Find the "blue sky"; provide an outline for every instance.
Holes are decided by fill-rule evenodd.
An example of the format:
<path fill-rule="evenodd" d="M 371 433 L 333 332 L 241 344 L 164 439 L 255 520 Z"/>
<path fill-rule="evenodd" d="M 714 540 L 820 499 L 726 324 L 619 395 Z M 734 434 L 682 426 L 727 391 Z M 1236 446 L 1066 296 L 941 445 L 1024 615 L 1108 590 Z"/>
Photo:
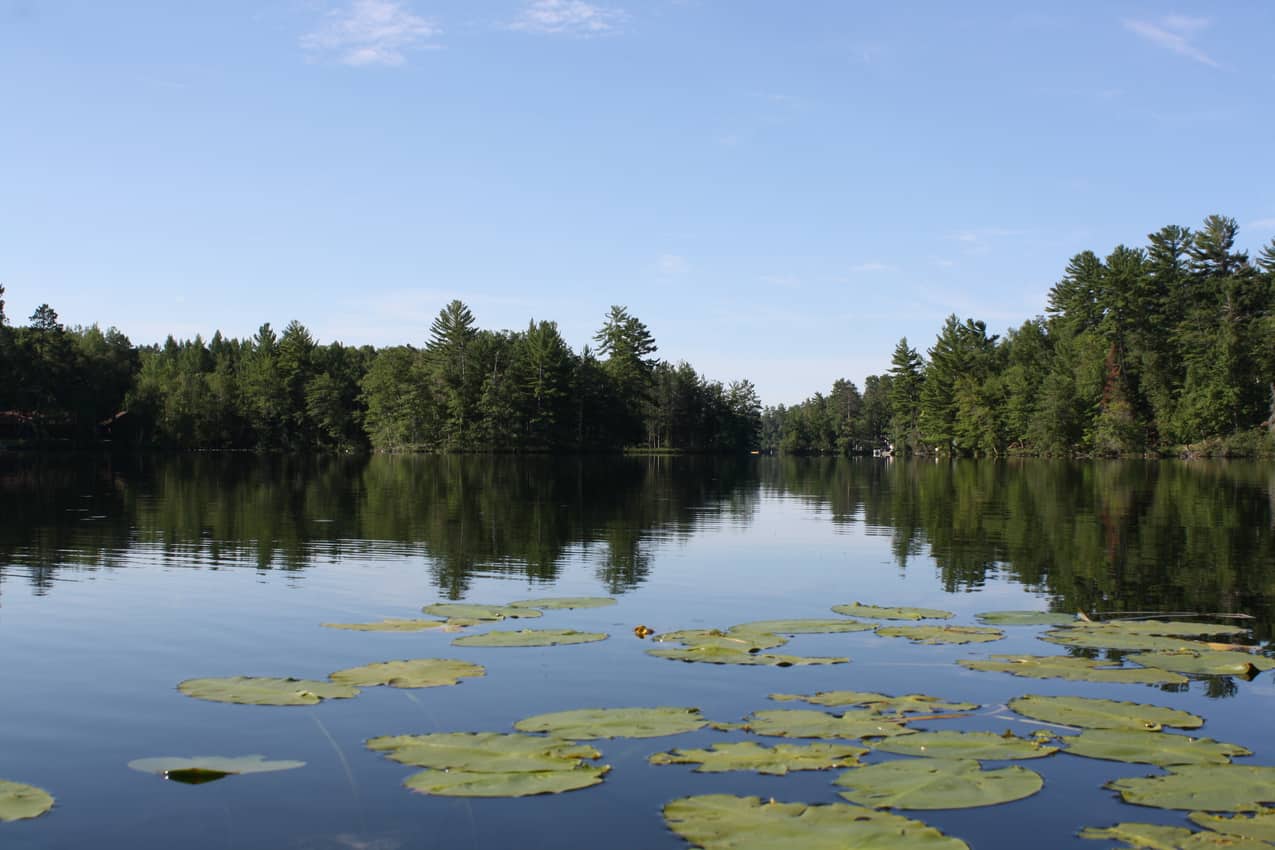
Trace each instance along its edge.
<path fill-rule="evenodd" d="M 766 403 L 791 403 L 847 378 L 884 371 L 899 336 L 925 351 L 948 312 L 984 319 L 998 333 L 1042 311 L 1047 291 L 1076 251 L 1143 243 L 1147 232 L 1221 212 L 1240 221 L 1242 246 L 1254 250 L 1275 236 L 1274 3 L 890 3 L 636 0 L 317 0 L 203 1 L 0 0 L 0 271 L 11 319 L 21 323 L 40 302 L 51 303 L 66 323 L 116 325 L 140 344 L 219 329 L 237 336 L 299 318 L 323 341 L 422 344 L 435 312 L 454 296 L 469 303 L 484 328 L 523 328 L 531 317 L 555 319 L 574 348 L 587 343 L 611 304 L 625 304 L 652 329 L 663 357 L 690 362 L 713 379 L 752 378 Z"/>

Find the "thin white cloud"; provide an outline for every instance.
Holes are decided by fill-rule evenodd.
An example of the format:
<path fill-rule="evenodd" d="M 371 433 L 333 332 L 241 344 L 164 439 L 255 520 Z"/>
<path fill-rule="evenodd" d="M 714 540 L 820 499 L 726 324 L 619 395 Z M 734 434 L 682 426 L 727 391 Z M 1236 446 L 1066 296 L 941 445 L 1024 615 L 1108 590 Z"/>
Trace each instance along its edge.
<path fill-rule="evenodd" d="M 879 272 L 896 271 L 898 267 L 879 261 L 869 261 L 851 267 L 849 271 L 857 273 L 866 273 Z"/>
<path fill-rule="evenodd" d="M 301 46 L 312 53 L 335 56 L 338 62 L 352 66 L 368 66 L 373 65 L 396 66 L 404 64 L 407 50 L 436 46 L 430 43 L 443 31 L 437 22 L 417 15 L 397 0 L 352 0 L 346 7 L 328 12 L 319 26 L 301 38 Z"/>
<path fill-rule="evenodd" d="M 689 271 L 689 264 L 685 257 L 679 255 L 669 254 L 663 254 L 658 257 L 656 264 L 656 268 L 659 273 L 666 276 L 679 276 L 684 274 Z"/>
<path fill-rule="evenodd" d="M 1193 43 L 1193 37 L 1209 25 L 1209 19 L 1177 15 L 1170 15 L 1161 18 L 1157 21 L 1127 19 L 1123 21 L 1125 28 L 1147 41 L 1155 45 L 1214 68 L 1220 68 L 1220 64 L 1207 53 Z"/>
<path fill-rule="evenodd" d="M 801 284 L 799 278 L 793 275 L 780 274 L 778 275 L 764 275 L 760 278 L 761 282 L 770 286 L 786 289 L 792 289 L 799 288 Z"/>
<path fill-rule="evenodd" d="M 594 36 L 617 31 L 627 19 L 627 14 L 619 9 L 601 6 L 581 0 L 531 0 L 508 26 L 510 29 L 541 34 L 566 34 L 580 36 Z"/>

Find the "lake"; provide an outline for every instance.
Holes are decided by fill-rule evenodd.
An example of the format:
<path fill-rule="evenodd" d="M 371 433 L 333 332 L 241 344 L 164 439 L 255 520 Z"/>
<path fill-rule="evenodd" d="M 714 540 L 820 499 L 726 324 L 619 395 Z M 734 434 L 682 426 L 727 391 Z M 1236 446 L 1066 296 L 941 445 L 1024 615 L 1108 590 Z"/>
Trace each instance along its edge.
<path fill-rule="evenodd" d="M 757 710 L 795 707 L 767 695 L 846 689 L 896 695 L 919 692 L 987 707 L 955 720 L 921 721 L 917 728 L 1031 732 L 1040 729 L 998 707 L 1021 694 L 1105 696 L 1192 711 L 1208 719 L 1200 734 L 1252 749 L 1244 764 L 1275 764 L 1273 674 L 1203 677 L 1163 686 L 1026 679 L 964 668 L 955 661 L 1009 653 L 1065 655 L 1068 649 L 1038 640 L 1043 626 L 1012 627 L 995 643 L 934 646 L 864 632 L 798 635 L 776 653 L 850 657 L 850 664 L 787 667 L 690 664 L 649 656 L 636 625 L 663 632 L 777 618 L 833 618 L 832 605 L 857 602 L 947 609 L 956 625 L 975 625 L 977 612 L 1033 608 L 1098 617 L 1120 613 L 1247 614 L 1257 643 L 1275 639 L 1275 465 L 1234 462 L 1009 462 L 798 459 L 389 457 L 292 459 L 226 455 L 119 458 L 7 456 L 0 463 L 0 778 L 43 787 L 57 798 L 52 812 L 35 819 L 0 824 L 0 848 L 418 848 L 672 850 L 690 846 L 665 826 L 660 808 L 678 796 L 722 793 L 813 803 L 838 803 L 837 770 L 781 775 L 692 772 L 690 765 L 649 765 L 653 753 L 725 742 L 809 743 L 706 728 L 676 736 L 595 741 L 611 770 L 600 785 L 557 795 L 502 799 L 438 797 L 410 792 L 401 783 L 416 770 L 363 747 L 374 736 L 459 731 L 509 732 L 520 717 L 574 708 L 693 705 L 714 721 L 734 722 Z M 1044 777 L 1042 792 L 996 807 L 904 812 L 978 848 L 1065 847 L 1116 846 L 1075 837 L 1079 829 L 1125 821 L 1188 825 L 1183 812 L 1124 804 L 1104 782 L 1158 773 L 1157 767 L 1057 754 L 1023 763 Z M 372 661 L 449 657 L 484 665 L 487 676 L 427 689 L 368 687 L 358 697 L 293 707 L 236 705 L 189 698 L 176 685 L 192 677 L 285 676 L 313 679 Z M 448 601 L 494 604 L 547 596 L 612 596 L 613 607 L 546 611 L 541 619 L 472 626 L 459 634 L 344 631 L 320 625 L 421 617 L 421 606 Z M 305 761 L 304 768 L 187 785 L 127 768 L 145 756 L 246 755 Z M 608 640 L 575 646 L 504 648 L 451 646 L 458 635 L 521 627 L 606 632 Z"/>

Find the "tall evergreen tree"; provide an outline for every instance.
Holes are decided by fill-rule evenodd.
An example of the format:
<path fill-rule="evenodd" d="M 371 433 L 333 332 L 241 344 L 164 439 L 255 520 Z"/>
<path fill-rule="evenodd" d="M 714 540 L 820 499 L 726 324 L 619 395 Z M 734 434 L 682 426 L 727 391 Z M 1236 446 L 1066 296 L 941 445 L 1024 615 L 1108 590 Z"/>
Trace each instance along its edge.
<path fill-rule="evenodd" d="M 891 410 L 890 440 L 895 452 L 900 453 L 920 448 L 920 416 L 921 392 L 924 381 L 924 364 L 918 352 L 910 347 L 905 336 L 897 344 L 891 360 L 889 397 Z"/>

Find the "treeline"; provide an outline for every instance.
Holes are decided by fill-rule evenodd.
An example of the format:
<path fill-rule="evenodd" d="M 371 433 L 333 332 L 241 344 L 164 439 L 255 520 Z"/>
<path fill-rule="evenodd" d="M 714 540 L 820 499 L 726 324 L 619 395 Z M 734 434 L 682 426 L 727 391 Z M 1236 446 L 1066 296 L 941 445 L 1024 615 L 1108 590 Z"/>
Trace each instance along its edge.
<path fill-rule="evenodd" d="M 360 347 L 320 343 L 296 320 L 278 334 L 267 322 L 251 338 L 201 337 L 137 349 L 117 329 L 65 328 L 48 305 L 40 306 L 26 327 L 10 327 L 5 320 L 0 286 L 0 439 L 85 445 L 108 438 L 115 445 L 185 449 L 455 451 L 605 451 L 629 448 L 715 452 L 747 451 L 757 447 L 761 406 L 751 382 L 744 380 L 725 385 L 701 376 L 689 364 L 655 360 L 656 343 L 647 326 L 622 307 L 613 307 L 594 339 L 598 348 L 573 352 L 552 321 L 532 321 L 524 332 L 480 330 L 470 309 L 457 300 L 440 310 L 424 346 Z"/>
<path fill-rule="evenodd" d="M 1089 250 L 1072 257 L 1061 280 L 1050 290 L 1047 312 L 1000 336 L 988 334 L 985 322 L 949 316 L 925 358 L 904 339 L 897 344 L 888 374 L 868 378 L 862 395 L 850 381 L 839 381 L 828 396 L 818 395 L 792 407 L 767 408 L 763 414 L 763 444 L 768 449 L 798 453 L 854 452 L 876 449 L 923 453 L 990 455 L 1007 453 L 1116 455 L 1174 451 L 1205 443 L 1204 451 L 1248 453 L 1275 449 L 1270 430 L 1275 429 L 1275 239 L 1253 260 L 1235 247 L 1238 228 L 1234 219 L 1213 215 L 1196 231 L 1174 224 L 1149 235 L 1146 247 L 1118 246 L 1104 259 Z"/>

